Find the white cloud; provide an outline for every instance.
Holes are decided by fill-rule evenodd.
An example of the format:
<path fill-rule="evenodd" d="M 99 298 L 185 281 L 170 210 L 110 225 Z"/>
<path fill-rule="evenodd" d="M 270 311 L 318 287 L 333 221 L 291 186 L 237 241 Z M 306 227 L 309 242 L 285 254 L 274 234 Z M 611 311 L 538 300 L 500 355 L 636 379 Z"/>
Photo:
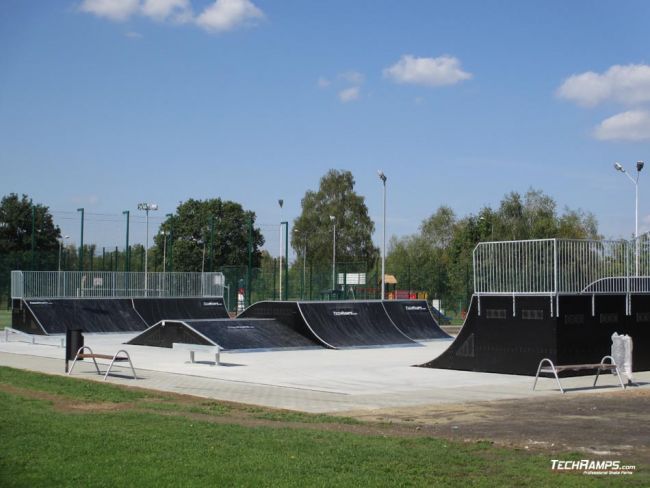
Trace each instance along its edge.
<path fill-rule="evenodd" d="M 445 55 L 436 58 L 424 57 L 417 58 L 411 55 L 403 55 L 398 62 L 383 71 L 384 76 L 392 80 L 397 83 L 423 85 L 432 87 L 455 84 L 461 81 L 472 78 L 472 74 L 462 70 L 460 66 L 460 62 L 457 58 Z"/>
<path fill-rule="evenodd" d="M 197 24 L 206 30 L 214 32 L 222 32 L 230 30 L 247 23 L 251 23 L 257 20 L 264 18 L 264 13 L 249 0 L 216 0 L 213 4 L 207 7 L 196 19 Z"/>
<path fill-rule="evenodd" d="M 139 39 L 143 37 L 143 35 L 137 32 L 133 31 L 129 31 L 124 34 L 125 37 L 132 39 Z"/>
<path fill-rule="evenodd" d="M 192 12 L 189 0 L 144 0 L 141 11 L 146 16 L 158 21 L 163 21 L 170 18 L 176 21 L 189 21 L 192 17 Z"/>
<path fill-rule="evenodd" d="M 618 140 L 633 141 L 650 140 L 650 112 L 643 110 L 632 110 L 612 116 L 599 124 L 594 131 L 595 138 L 602 140 Z"/>
<path fill-rule="evenodd" d="M 118 21 L 122 21 L 126 20 L 139 9 L 139 0 L 84 0 L 79 7 L 81 11 L 95 15 L 99 17 L 105 17 L 111 20 Z"/>
<path fill-rule="evenodd" d="M 353 101 L 358 99 L 360 95 L 360 87 L 356 86 L 350 87 L 342 90 L 337 94 L 341 102 L 346 103 Z"/>
<path fill-rule="evenodd" d="M 571 76 L 564 81 L 557 91 L 558 96 L 572 101 L 583 106 L 594 106 L 602 102 L 610 100 L 627 104 L 632 104 L 650 101 L 650 66 L 642 64 L 614 65 L 601 75 L 591 71 Z"/>

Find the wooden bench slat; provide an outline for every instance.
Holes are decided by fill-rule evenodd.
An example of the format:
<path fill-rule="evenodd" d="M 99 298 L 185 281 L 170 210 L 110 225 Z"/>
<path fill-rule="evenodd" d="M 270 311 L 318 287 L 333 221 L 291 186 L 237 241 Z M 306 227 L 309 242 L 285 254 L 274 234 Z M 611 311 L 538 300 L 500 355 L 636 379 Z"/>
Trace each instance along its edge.
<path fill-rule="evenodd" d="M 92 353 L 94 354 L 78 354 L 77 357 L 80 358 L 84 358 L 93 359 L 91 358 L 99 359 L 103 359 L 119 361 L 128 361 L 128 358 L 123 356 L 116 356 L 115 359 L 112 355 L 98 354 Z"/>

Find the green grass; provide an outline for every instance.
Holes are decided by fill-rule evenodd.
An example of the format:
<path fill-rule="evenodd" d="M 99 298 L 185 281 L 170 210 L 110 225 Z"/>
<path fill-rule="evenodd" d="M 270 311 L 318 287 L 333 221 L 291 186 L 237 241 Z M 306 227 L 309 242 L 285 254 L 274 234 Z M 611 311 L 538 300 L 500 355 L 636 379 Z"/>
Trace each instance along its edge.
<path fill-rule="evenodd" d="M 6 327 L 10 327 L 11 325 L 11 310 L 0 309 L 0 330 L 4 329 Z"/>
<path fill-rule="evenodd" d="M 649 486 L 650 478 L 642 473 L 619 479 L 588 479 L 578 474 L 558 474 L 550 471 L 551 455 L 496 448 L 488 442 L 458 443 L 427 437 L 405 437 L 386 435 L 367 435 L 334 431 L 330 422 L 321 430 L 313 423 L 323 421 L 325 416 L 302 414 L 279 416 L 278 420 L 305 422 L 312 428 L 251 427 L 237 421 L 246 415 L 257 418 L 276 411 L 124 388 L 111 385 L 0 368 L 0 486 L 51 486 L 243 486 L 260 487 L 291 486 L 300 487 L 323 486 L 350 487 L 383 486 L 535 486 Z M 73 408 L 80 406 L 97 407 L 102 401 L 121 406 L 119 410 Z M 228 415 L 232 415 L 232 423 L 222 422 Z M 191 413 L 194 408 L 201 410 L 202 416 Z M 354 428 L 343 420 L 341 428 Z M 563 454 L 562 459 L 581 457 Z M 142 411 L 153 404 L 153 409 Z"/>

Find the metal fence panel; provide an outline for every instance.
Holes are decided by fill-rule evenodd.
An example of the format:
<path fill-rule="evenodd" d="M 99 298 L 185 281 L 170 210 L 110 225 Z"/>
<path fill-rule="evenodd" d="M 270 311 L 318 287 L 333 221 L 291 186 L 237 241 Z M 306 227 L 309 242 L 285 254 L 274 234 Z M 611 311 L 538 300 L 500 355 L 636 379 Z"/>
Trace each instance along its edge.
<path fill-rule="evenodd" d="M 142 297 L 223 297 L 225 281 L 222 273 L 214 272 L 207 273 L 179 272 L 162 273 L 86 271 L 12 271 L 11 293 L 13 298 L 119 298 Z"/>
<path fill-rule="evenodd" d="M 628 241 L 550 239 L 478 243 L 474 251 L 474 288 L 476 294 L 532 294 L 619 293 L 650 293 L 650 240 L 647 235 L 636 240 Z"/>

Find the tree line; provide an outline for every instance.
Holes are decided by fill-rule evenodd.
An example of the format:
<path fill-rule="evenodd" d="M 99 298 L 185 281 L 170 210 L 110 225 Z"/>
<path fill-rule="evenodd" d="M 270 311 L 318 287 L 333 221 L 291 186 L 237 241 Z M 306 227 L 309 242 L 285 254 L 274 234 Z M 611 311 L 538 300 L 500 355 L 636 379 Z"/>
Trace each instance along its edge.
<path fill-rule="evenodd" d="M 441 206 L 422 222 L 414 235 L 391 237 L 387 251 L 386 273 L 396 275 L 398 289 L 427 292 L 429 297 L 442 299 L 448 308 L 459 309 L 467 303 L 472 292 L 472 251 L 478 242 L 544 238 L 599 239 L 597 221 L 591 213 L 566 208 L 559 212 L 555 200 L 541 191 L 532 189 L 522 195 L 516 192 L 506 194 L 496 208 L 484 207 L 474 214 L 459 217 L 449 206 Z M 279 261 L 263 249 L 265 240 L 260 228 L 255 225 L 256 214 L 236 202 L 212 198 L 204 200 L 190 199 L 181 203 L 162 223 L 148 252 L 149 271 L 227 271 L 236 288 L 249 264 L 256 270 L 253 278 L 271 285 L 275 297 L 280 273 Z M 368 287 L 378 287 L 380 250 L 371 240 L 376 227 L 369 215 L 365 199 L 355 191 L 355 179 L 350 171 L 332 169 L 320 178 L 318 189 L 306 191 L 301 203 L 302 211 L 292 224 L 290 241 L 296 258 L 286 268 L 294 284 L 292 296 L 296 296 L 297 282 L 304 291 L 307 266 L 310 272 L 310 282 L 319 288 L 331 287 L 332 254 L 336 253 L 337 271 L 373 275 Z M 125 248 L 98 248 L 93 244 L 84 246 L 84 263 L 79 263 L 79 248 L 62 242 L 60 230 L 46 206 L 33 203 L 29 197 L 12 193 L 2 198 L 0 205 L 0 294 L 8 285 L 3 280 L 11 269 L 57 269 L 60 262 L 63 269 L 144 271 L 144 247 L 138 244 Z"/>

